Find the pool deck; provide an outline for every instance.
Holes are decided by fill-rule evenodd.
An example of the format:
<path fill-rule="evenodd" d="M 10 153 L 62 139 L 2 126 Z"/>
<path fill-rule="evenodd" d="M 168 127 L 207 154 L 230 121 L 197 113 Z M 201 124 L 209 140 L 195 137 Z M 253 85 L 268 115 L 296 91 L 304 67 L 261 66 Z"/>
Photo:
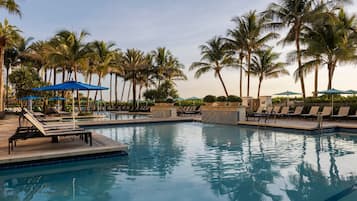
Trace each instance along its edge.
<path fill-rule="evenodd" d="M 7 116 L 6 120 L 0 120 L 0 169 L 11 164 L 24 164 L 31 161 L 38 161 L 51 160 L 53 159 L 86 156 L 90 155 L 94 156 L 118 153 L 122 154 L 128 151 L 128 146 L 114 141 L 100 134 L 92 133 L 93 137 L 93 146 L 89 146 L 77 137 L 72 136 L 60 138 L 58 143 L 51 143 L 51 138 L 37 138 L 25 140 L 18 140 L 16 148 L 8 155 L 8 138 L 15 133 L 15 131 L 18 126 L 18 120 L 16 116 Z"/>
<path fill-rule="evenodd" d="M 112 140 L 102 135 L 92 132 L 93 138 L 93 146 L 90 146 L 82 141 L 77 137 L 72 137 L 72 136 L 60 138 L 58 143 L 51 143 L 51 138 L 37 138 L 17 141 L 17 145 L 12 152 L 8 155 L 8 138 L 15 133 L 15 131 L 18 126 L 18 117 L 13 115 L 8 115 L 5 120 L 0 120 L 0 169 L 6 169 L 15 166 L 26 166 L 27 163 L 36 161 L 40 162 L 66 158 L 79 158 L 93 155 L 97 156 L 115 153 L 121 153 L 128 152 L 128 146 Z M 165 119 L 157 118 L 134 119 L 128 120 L 89 121 L 76 122 L 76 124 L 80 126 L 90 127 L 97 126 L 125 125 L 130 124 L 158 123 L 167 122 L 185 122 L 200 121 L 200 117 L 193 116 L 191 117 L 178 117 Z"/>
<path fill-rule="evenodd" d="M 264 120 L 260 121 L 253 120 L 245 121 L 239 121 L 237 125 L 245 126 L 263 128 L 269 128 L 285 130 L 301 132 L 305 134 L 320 134 L 321 132 L 326 133 L 337 132 L 341 132 L 345 131 L 353 133 L 357 133 L 357 121 L 334 121 L 324 120 L 322 123 L 321 128 L 318 127 L 318 123 L 316 119 L 294 119 L 296 118 L 288 119 L 285 118 L 281 119 L 269 119 L 266 123 Z"/>

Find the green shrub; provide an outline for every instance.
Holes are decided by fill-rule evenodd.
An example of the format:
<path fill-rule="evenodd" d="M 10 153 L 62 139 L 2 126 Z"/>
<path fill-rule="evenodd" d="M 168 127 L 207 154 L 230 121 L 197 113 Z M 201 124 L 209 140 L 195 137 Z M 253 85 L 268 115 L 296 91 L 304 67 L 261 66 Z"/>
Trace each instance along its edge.
<path fill-rule="evenodd" d="M 242 99 L 239 97 L 234 95 L 230 95 L 227 97 L 227 101 L 230 102 L 242 102 Z"/>
<path fill-rule="evenodd" d="M 216 101 L 216 96 L 210 95 L 206 95 L 203 99 L 204 102 L 211 103 Z"/>
<path fill-rule="evenodd" d="M 216 100 L 218 101 L 216 102 L 226 102 L 227 100 L 226 96 L 218 96 Z"/>

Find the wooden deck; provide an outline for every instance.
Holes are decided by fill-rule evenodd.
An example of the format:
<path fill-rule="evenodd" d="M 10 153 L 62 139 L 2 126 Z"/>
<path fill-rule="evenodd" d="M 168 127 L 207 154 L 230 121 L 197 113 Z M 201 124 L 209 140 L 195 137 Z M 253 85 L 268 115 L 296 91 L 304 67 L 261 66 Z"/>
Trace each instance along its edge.
<path fill-rule="evenodd" d="M 89 146 L 77 137 L 72 136 L 60 138 L 58 143 L 51 143 L 51 138 L 38 138 L 18 141 L 16 146 L 12 152 L 8 155 L 8 138 L 13 135 L 18 125 L 17 117 L 8 115 L 6 120 L 0 120 L 0 167 L 5 164 L 18 163 L 40 160 L 70 157 L 75 157 L 87 155 L 93 155 L 128 151 L 128 145 L 121 144 L 99 134 L 93 133 L 93 146 Z"/>

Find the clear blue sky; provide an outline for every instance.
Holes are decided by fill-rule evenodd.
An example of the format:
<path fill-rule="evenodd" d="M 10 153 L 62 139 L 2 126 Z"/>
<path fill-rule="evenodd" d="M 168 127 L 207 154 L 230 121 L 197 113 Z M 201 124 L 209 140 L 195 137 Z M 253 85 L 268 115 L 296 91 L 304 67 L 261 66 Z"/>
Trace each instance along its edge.
<path fill-rule="evenodd" d="M 197 80 L 193 78 L 193 72 L 188 72 L 189 65 L 200 58 L 198 46 L 216 35 L 224 35 L 227 29 L 233 27 L 232 17 L 241 15 L 252 9 L 262 11 L 272 0 L 141 0 L 56 0 L 18 0 L 23 14 L 22 18 L 10 16 L 1 9 L 0 13 L 1 21 L 6 15 L 11 23 L 19 27 L 27 37 L 31 36 L 37 39 L 49 39 L 57 30 L 67 29 L 79 32 L 83 29 L 91 33 L 89 40 L 95 40 L 114 41 L 120 49 L 133 48 L 138 48 L 148 52 L 159 46 L 167 46 L 185 65 L 189 80 L 184 82 L 177 82 L 178 91 L 182 97 L 196 96 L 201 97 L 207 94 L 222 95 L 224 93 L 218 80 L 213 77 L 213 73 L 208 74 Z M 263 82 L 262 95 L 267 95 L 289 89 L 299 91 L 299 85 L 294 82 L 290 75 L 277 80 L 268 80 Z M 239 75 L 237 69 L 224 71 L 223 77 L 226 82 L 230 94 L 238 94 L 238 79 Z M 355 75 L 357 70 L 351 67 L 346 67 L 336 70 L 335 87 L 343 89 L 352 88 L 357 89 L 345 81 L 347 69 Z M 321 72 L 321 89 L 326 88 L 325 72 Z M 310 75 L 307 79 L 308 92 L 312 91 L 313 83 Z M 251 93 L 256 94 L 257 83 L 254 77 Z M 349 7 L 350 11 L 355 11 L 355 5 Z M 295 67 L 291 66 L 289 70 L 292 74 Z M 283 48 L 279 47 L 275 50 L 282 52 Z"/>

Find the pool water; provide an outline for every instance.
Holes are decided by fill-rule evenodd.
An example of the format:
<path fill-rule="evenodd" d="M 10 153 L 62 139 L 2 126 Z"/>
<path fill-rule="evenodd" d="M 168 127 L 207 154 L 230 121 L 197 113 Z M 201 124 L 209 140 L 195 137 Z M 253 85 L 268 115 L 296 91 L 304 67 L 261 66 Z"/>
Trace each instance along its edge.
<path fill-rule="evenodd" d="M 340 134 L 324 136 L 311 136 L 245 128 L 234 126 L 194 123 L 166 123 L 113 127 L 90 128 L 94 131 L 100 133 L 113 139 L 130 145 L 129 155 L 122 157 L 103 159 L 21 169 L 0 172 L 0 200 L 52 200 L 109 201 L 124 200 L 147 201 L 201 201 L 218 201 L 291 200 L 295 201 L 306 200 L 324 200 L 350 187 L 357 182 L 357 137 Z M 346 201 L 357 201 L 357 190 L 340 199 Z"/>

